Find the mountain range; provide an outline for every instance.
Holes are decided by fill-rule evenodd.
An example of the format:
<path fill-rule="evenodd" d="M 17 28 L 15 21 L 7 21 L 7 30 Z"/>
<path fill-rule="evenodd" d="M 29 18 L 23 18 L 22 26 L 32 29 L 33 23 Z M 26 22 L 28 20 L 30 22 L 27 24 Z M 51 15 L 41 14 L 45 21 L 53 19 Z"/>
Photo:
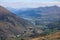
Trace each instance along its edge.
<path fill-rule="evenodd" d="M 48 25 L 46 24 L 51 23 L 55 21 L 60 21 L 60 7 L 59 7 L 55 5 L 56 6 L 43 7 L 33 8 L 29 8 L 17 9 L 14 11 L 13 12 L 14 13 L 22 18 L 30 21 L 36 26 L 36 25 L 42 27 L 39 25 Z M 12 12 L 12 10 L 8 8 L 8 10 L 10 10 Z"/>
<path fill-rule="evenodd" d="M 52 24 L 55 25 L 54 23 L 57 22 L 58 24 L 60 23 L 60 7 L 57 6 L 55 5 L 55 6 L 49 6 L 49 7 L 47 6 L 47 7 L 38 7 L 38 8 L 23 8 L 23 9 L 16 9 L 15 11 L 13 11 L 17 16 L 20 16 L 22 18 L 30 21 L 30 22 L 33 23 L 36 27 L 40 27 L 40 29 L 46 29 L 46 28 L 52 27 L 53 29 L 54 27 L 51 26 Z M 8 8 L 8 10 L 10 10 L 11 11 L 11 9 Z M 56 27 L 59 28 L 59 27 Z M 46 25 L 48 25 L 46 26 Z M 48 26 L 48 27 L 47 27 Z"/>

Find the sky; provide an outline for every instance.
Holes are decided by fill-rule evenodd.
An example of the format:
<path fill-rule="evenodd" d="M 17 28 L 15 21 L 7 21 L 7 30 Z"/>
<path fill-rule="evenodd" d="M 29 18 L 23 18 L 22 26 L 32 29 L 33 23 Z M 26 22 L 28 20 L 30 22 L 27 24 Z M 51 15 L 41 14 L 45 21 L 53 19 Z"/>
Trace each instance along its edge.
<path fill-rule="evenodd" d="M 0 0 L 0 2 L 59 2 L 60 0 Z"/>
<path fill-rule="evenodd" d="M 0 0 L 0 5 L 7 7 L 18 8 L 34 8 L 42 6 L 51 6 L 55 5 L 60 6 L 59 3 L 60 5 L 60 0 Z"/>

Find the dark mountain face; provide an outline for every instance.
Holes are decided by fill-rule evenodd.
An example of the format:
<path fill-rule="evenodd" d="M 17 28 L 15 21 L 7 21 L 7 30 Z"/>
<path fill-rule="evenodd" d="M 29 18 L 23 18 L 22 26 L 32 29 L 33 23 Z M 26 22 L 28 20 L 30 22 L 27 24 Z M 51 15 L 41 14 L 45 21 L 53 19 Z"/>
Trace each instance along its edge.
<path fill-rule="evenodd" d="M 10 37 L 14 35 L 17 35 L 26 30 L 30 27 L 33 27 L 33 24 L 28 21 L 21 18 L 12 13 L 6 9 L 4 7 L 0 6 L 0 36 L 3 36 Z"/>

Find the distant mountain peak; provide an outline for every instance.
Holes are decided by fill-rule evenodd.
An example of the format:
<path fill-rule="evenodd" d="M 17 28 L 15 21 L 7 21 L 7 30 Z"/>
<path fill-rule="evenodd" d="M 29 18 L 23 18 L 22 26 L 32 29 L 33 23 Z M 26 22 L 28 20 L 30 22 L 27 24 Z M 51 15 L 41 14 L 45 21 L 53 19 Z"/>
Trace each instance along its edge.
<path fill-rule="evenodd" d="M 59 8 L 59 6 L 53 5 L 55 6 L 51 6 L 48 8 Z"/>
<path fill-rule="evenodd" d="M 55 5 L 53 6 L 51 7 L 59 7 Z"/>

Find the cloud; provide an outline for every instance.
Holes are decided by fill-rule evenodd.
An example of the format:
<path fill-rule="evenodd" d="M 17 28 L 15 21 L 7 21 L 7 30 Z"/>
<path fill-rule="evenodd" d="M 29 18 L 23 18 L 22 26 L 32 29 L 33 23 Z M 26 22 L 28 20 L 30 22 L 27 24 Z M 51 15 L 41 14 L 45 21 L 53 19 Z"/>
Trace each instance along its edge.
<path fill-rule="evenodd" d="M 60 0 L 0 0 L 0 2 L 59 2 Z"/>
<path fill-rule="evenodd" d="M 11 7 L 14 8 L 34 8 L 44 6 L 42 7 L 47 6 L 51 6 L 55 5 L 60 6 L 60 2 L 26 2 L 28 3 L 24 2 L 25 3 L 21 2 L 9 2 L 11 3 L 5 2 L 1 2 L 0 5 L 5 6 Z"/>

